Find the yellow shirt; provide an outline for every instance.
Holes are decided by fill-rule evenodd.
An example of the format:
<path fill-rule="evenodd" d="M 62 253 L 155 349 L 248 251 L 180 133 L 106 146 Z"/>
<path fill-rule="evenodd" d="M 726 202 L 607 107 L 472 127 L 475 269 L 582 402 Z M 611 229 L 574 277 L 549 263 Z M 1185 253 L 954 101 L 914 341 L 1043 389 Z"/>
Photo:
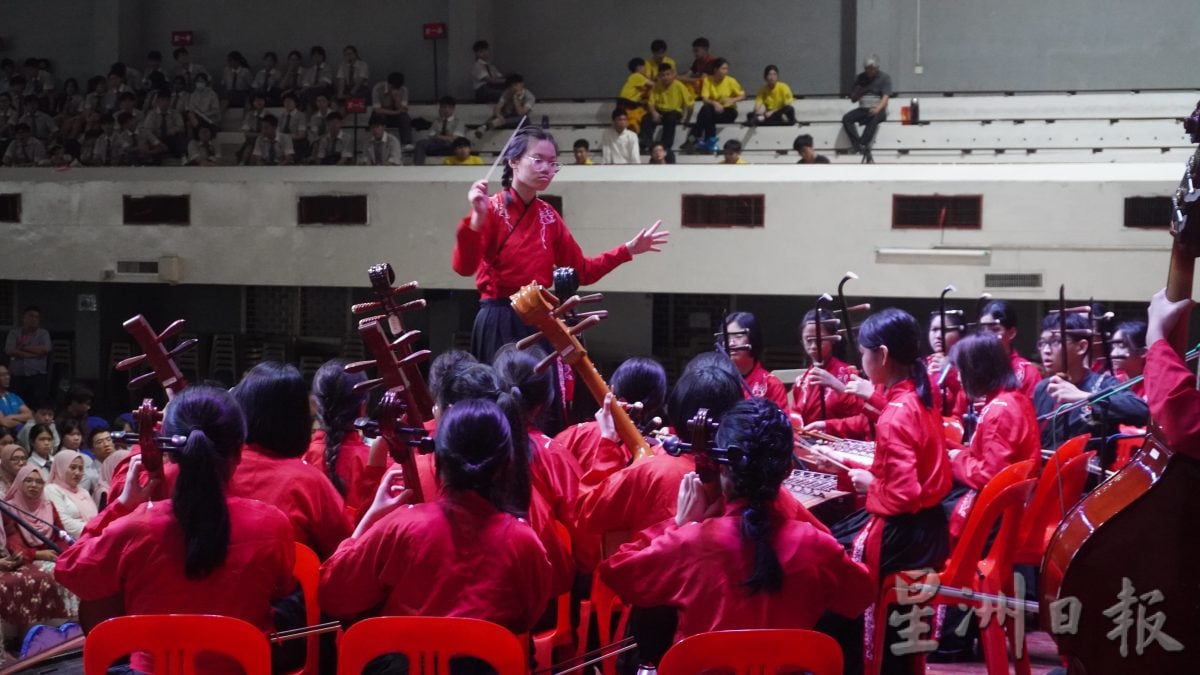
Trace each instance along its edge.
<path fill-rule="evenodd" d="M 650 95 L 650 102 L 658 112 L 673 112 L 682 113 L 693 105 L 695 99 L 692 90 L 680 81 L 674 79 L 670 86 L 664 90 L 659 84 L 655 86 Z"/>
<path fill-rule="evenodd" d="M 729 162 L 723 157 L 717 164 L 745 164 L 747 163 L 743 158 L 739 157 L 736 162 Z"/>
<path fill-rule="evenodd" d="M 652 80 L 656 79 L 660 66 L 652 57 L 646 60 L 646 74 L 648 78 Z M 663 64 L 667 64 L 671 66 L 672 70 L 678 72 L 676 62 L 670 56 L 663 56 Z"/>
<path fill-rule="evenodd" d="M 746 95 L 740 84 L 731 76 L 726 76 L 720 83 L 716 83 L 711 76 L 706 76 L 703 81 L 701 94 L 701 98 L 707 100 L 721 101 L 725 99 Z"/>
<path fill-rule="evenodd" d="M 633 72 L 629 76 L 620 91 L 618 98 L 639 102 L 644 101 L 647 95 L 646 90 L 654 84 L 648 77 L 637 72 Z"/>
<path fill-rule="evenodd" d="M 773 89 L 768 89 L 765 85 L 759 89 L 755 99 L 755 104 L 760 105 L 765 107 L 768 114 L 779 110 L 788 105 L 792 104 L 794 98 L 793 93 L 785 83 L 778 81 Z"/>
<path fill-rule="evenodd" d="M 589 157 L 584 162 L 580 163 L 581 162 L 576 162 L 575 165 L 594 165 L 594 161 Z"/>
<path fill-rule="evenodd" d="M 460 160 L 457 156 L 452 155 L 447 157 L 443 160 L 443 165 L 451 166 L 482 165 L 484 161 L 477 155 L 471 155 L 464 160 Z"/>

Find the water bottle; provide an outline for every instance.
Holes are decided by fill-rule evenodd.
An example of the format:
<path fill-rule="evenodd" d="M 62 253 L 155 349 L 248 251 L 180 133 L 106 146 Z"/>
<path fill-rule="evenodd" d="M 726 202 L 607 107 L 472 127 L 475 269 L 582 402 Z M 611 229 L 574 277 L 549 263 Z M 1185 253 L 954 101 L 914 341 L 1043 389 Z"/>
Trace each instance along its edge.
<path fill-rule="evenodd" d="M 912 98 L 910 102 L 910 124 L 916 125 L 919 124 L 920 119 L 919 114 L 919 100 L 916 98 Z"/>
<path fill-rule="evenodd" d="M 639 665 L 635 675 L 657 675 L 657 670 L 655 664 L 651 663 L 643 663 Z"/>

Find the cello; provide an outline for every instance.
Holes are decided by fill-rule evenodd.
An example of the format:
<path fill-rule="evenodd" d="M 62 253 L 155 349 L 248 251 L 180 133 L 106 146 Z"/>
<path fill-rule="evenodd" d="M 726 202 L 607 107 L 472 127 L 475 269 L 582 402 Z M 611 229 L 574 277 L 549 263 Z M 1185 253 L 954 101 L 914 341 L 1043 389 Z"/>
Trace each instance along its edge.
<path fill-rule="evenodd" d="M 1049 542 L 1041 567 L 1040 611 L 1043 625 L 1049 627 L 1071 675 L 1197 672 L 1195 650 L 1200 648 L 1200 586 L 1195 577 L 1195 563 L 1200 553 L 1200 461 L 1173 452 L 1161 430 L 1152 424 L 1144 446 L 1122 469 L 1086 496 L 1064 519 Z M 1194 185 L 1199 155 L 1192 155 L 1175 196 L 1171 231 L 1174 237 L 1166 293 L 1170 301 L 1190 298 L 1196 257 L 1200 257 L 1200 188 Z M 1184 344 L 1171 345 L 1182 354 Z"/>

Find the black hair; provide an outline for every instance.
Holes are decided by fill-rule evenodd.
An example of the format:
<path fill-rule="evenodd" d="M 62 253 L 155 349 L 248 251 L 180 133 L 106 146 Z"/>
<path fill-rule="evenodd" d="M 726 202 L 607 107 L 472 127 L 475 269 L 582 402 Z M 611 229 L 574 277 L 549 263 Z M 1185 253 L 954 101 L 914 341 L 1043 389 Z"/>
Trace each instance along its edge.
<path fill-rule="evenodd" d="M 665 72 L 674 72 L 674 68 L 668 63 L 664 63 L 658 66 L 658 74 L 660 75 Z"/>
<path fill-rule="evenodd" d="M 701 47 L 707 49 L 711 46 L 708 39 L 703 37 L 697 37 L 692 43 L 692 48 Z"/>
<path fill-rule="evenodd" d="M 473 43 L 472 48 L 473 53 L 477 53 L 482 50 L 490 49 L 490 44 L 485 40 L 478 40 Z"/>
<path fill-rule="evenodd" d="M 264 361 L 250 369 L 232 391 L 246 418 L 246 442 L 259 445 L 277 457 L 293 458 L 302 456 L 309 445 L 311 425 L 310 420 L 309 389 L 299 371 L 294 366 L 274 361 Z"/>
<path fill-rule="evenodd" d="M 502 184 L 505 189 L 511 187 L 513 178 L 513 171 L 509 162 L 519 160 L 528 149 L 530 144 L 541 141 L 548 141 L 554 146 L 556 156 L 558 151 L 558 146 L 552 134 L 548 131 L 536 126 L 529 125 L 522 128 L 514 134 L 508 147 L 502 156 L 504 167 L 502 177 Z"/>
<path fill-rule="evenodd" d="M 457 349 L 452 349 L 439 354 L 431 363 L 428 376 L 428 387 L 432 398 L 436 401 L 440 400 L 443 388 L 453 372 L 465 365 L 478 362 L 475 356 L 468 351 Z"/>
<path fill-rule="evenodd" d="M 743 149 L 742 143 L 735 139 L 727 140 L 723 146 L 723 152 L 738 152 L 740 153 Z"/>
<path fill-rule="evenodd" d="M 298 50 L 292 49 L 294 50 L 289 51 L 287 58 L 290 59 L 294 56 L 298 59 L 303 60 L 303 54 Z"/>
<path fill-rule="evenodd" d="M 269 58 L 277 64 L 278 62 L 278 58 L 277 54 L 273 51 L 267 51 L 262 55 L 264 60 Z"/>
<path fill-rule="evenodd" d="M 518 83 L 524 83 L 525 81 L 524 76 L 518 73 L 513 73 L 508 75 L 505 79 L 506 86 L 511 86 Z"/>
<path fill-rule="evenodd" d="M 94 446 L 93 440 L 95 436 L 101 433 L 110 433 L 111 429 L 106 426 L 101 426 L 97 425 L 96 427 L 90 429 L 87 438 L 87 446 L 90 447 Z"/>
<path fill-rule="evenodd" d="M 189 55 L 189 51 L 183 47 L 178 47 L 173 52 L 173 59 L 177 60 L 180 56 L 185 55 Z"/>
<path fill-rule="evenodd" d="M 32 128 L 30 124 L 22 122 L 15 126 L 15 132 L 19 134 L 25 132 L 32 132 Z"/>
<path fill-rule="evenodd" d="M 343 52 L 350 50 L 354 54 L 356 58 L 359 56 L 359 53 L 356 46 L 352 45 L 347 45 L 343 48 Z"/>
<path fill-rule="evenodd" d="M 316 55 L 320 55 L 324 59 L 327 57 L 326 52 L 322 46 L 317 45 L 310 48 L 309 55 L 311 57 Z"/>
<path fill-rule="evenodd" d="M 702 354 L 694 359 L 685 370 L 670 393 L 667 404 L 667 414 L 670 424 L 682 440 L 690 442 L 691 436 L 687 423 L 702 407 L 708 410 L 710 419 L 718 419 L 745 397 L 742 379 L 731 365 L 727 368 L 716 365 L 697 364 L 697 360 L 706 355 Z M 705 361 L 710 361 L 714 355 L 728 364 L 728 358 L 714 352 L 708 352 Z"/>
<path fill-rule="evenodd" d="M 462 147 L 471 148 L 471 143 L 469 139 L 464 137 L 459 136 L 454 139 L 451 144 L 452 150 Z"/>
<path fill-rule="evenodd" d="M 667 43 L 662 39 L 655 39 L 650 43 L 650 48 L 651 52 L 663 51 L 667 51 Z"/>
<path fill-rule="evenodd" d="M 624 117 L 628 118 L 628 112 L 625 108 L 618 107 L 613 110 L 610 116 L 612 120 L 616 120 L 619 117 Z"/>
<path fill-rule="evenodd" d="M 627 66 L 628 69 L 631 73 L 634 72 L 640 67 L 644 66 L 646 63 L 645 59 L 638 57 L 634 57 L 628 61 Z"/>
<path fill-rule="evenodd" d="M 37 437 L 44 433 L 50 434 L 52 438 L 54 437 L 56 432 L 55 427 L 57 425 L 47 424 L 33 424 L 30 428 L 30 432 L 28 438 L 29 448 L 27 448 L 31 453 L 35 441 Z M 58 448 L 52 448 L 52 453 Z"/>
<path fill-rule="evenodd" d="M 659 415 L 665 403 L 667 391 L 667 378 L 665 370 L 658 361 L 647 357 L 633 357 L 624 361 L 613 373 L 610 379 L 611 388 L 615 396 L 631 404 L 641 402 L 642 408 L 634 420 L 640 424 Z"/>
<path fill-rule="evenodd" d="M 114 124 L 115 120 L 114 116 L 110 113 L 102 113 L 99 118 L 99 122 L 101 125 L 108 124 Z"/>
<path fill-rule="evenodd" d="M 228 53 L 226 59 L 228 61 L 232 61 L 236 64 L 242 67 L 249 68 L 249 65 L 247 59 L 240 52 L 235 50 Z"/>
<path fill-rule="evenodd" d="M 15 64 L 11 58 L 7 58 L 0 59 L 0 67 L 15 67 Z"/>
<path fill-rule="evenodd" d="M 286 101 L 290 99 L 294 102 L 298 101 L 297 100 L 297 95 L 289 91 L 281 97 L 281 101 Z"/>
<path fill-rule="evenodd" d="M 0 441 L 8 438 L 11 444 L 15 438 L 13 433 L 10 429 L 6 427 L 0 426 Z M 2 447 L 7 444 L 0 444 L 0 447 Z"/>
<path fill-rule="evenodd" d="M 993 319 L 1007 329 L 1016 327 L 1018 320 L 1018 316 L 1016 311 L 1012 304 L 1004 300 L 992 300 L 986 303 L 981 313 L 981 317 L 990 315 Z"/>
<path fill-rule="evenodd" d="M 495 400 L 499 397 L 500 384 L 495 371 L 490 365 L 476 362 L 465 362 L 441 375 L 436 390 L 435 400 L 440 410 L 444 412 L 459 401 L 476 398 Z"/>
<path fill-rule="evenodd" d="M 438 101 L 439 105 L 456 106 L 457 102 L 454 96 L 446 95 L 441 97 Z"/>
<path fill-rule="evenodd" d="M 150 50 L 147 54 L 147 61 L 162 61 L 162 55 L 160 51 L 156 50 Z"/>
<path fill-rule="evenodd" d="M 926 367 L 920 356 L 922 340 L 922 332 L 915 318 L 905 311 L 894 308 L 887 308 L 868 317 L 859 328 L 858 344 L 864 348 L 874 350 L 886 345 L 890 359 L 909 367 L 909 378 L 913 380 L 916 391 L 923 405 L 928 409 L 932 409 L 932 392 Z"/>
<path fill-rule="evenodd" d="M 820 308 L 821 332 L 822 337 L 837 334 L 836 331 L 841 329 L 840 320 L 832 313 L 828 310 Z M 818 309 L 814 308 L 807 311 L 804 315 L 800 324 L 801 338 L 803 342 L 803 332 L 806 326 L 810 323 L 815 323 Z M 833 349 L 832 354 L 839 358 L 843 358 L 846 344 L 843 339 L 833 343 Z M 807 346 L 804 347 L 807 354 Z M 822 352 L 818 350 L 818 356 Z M 836 321 L 836 327 L 833 325 Z"/>
<path fill-rule="evenodd" d="M 763 73 L 763 79 L 766 79 L 770 72 L 774 71 L 778 75 L 779 71 L 778 67 L 774 64 L 770 64 L 765 67 Z"/>
<path fill-rule="evenodd" d="M 386 80 L 389 86 L 394 87 L 400 87 L 404 86 L 405 80 L 405 76 L 400 72 L 390 72 L 387 77 Z"/>
<path fill-rule="evenodd" d="M 332 120 L 341 121 L 345 118 L 340 112 L 336 111 L 332 111 L 325 116 L 325 119 L 327 122 Z"/>
<path fill-rule="evenodd" d="M 1019 385 L 1012 368 L 1010 353 L 993 333 L 984 332 L 969 335 L 962 338 L 951 351 L 950 359 L 959 372 L 964 390 L 970 398 L 976 399 L 990 397 L 1002 391 L 1015 390 Z"/>
<path fill-rule="evenodd" d="M 94 398 L 93 392 L 85 386 L 78 384 L 73 384 L 69 389 L 67 393 L 67 403 L 90 403 Z"/>
<path fill-rule="evenodd" d="M 719 57 L 714 60 L 711 65 L 712 72 L 716 72 L 720 67 L 729 63 L 727 59 Z"/>
<path fill-rule="evenodd" d="M 1128 321 L 1119 323 L 1114 332 L 1121 332 L 1129 343 L 1131 348 L 1135 350 L 1142 350 L 1146 349 L 1147 322 L 1138 320 L 1133 321 Z"/>
<path fill-rule="evenodd" d="M 742 583 L 752 595 L 759 592 L 777 593 L 781 590 L 784 578 L 783 568 L 771 543 L 772 534 L 770 506 L 777 496 L 781 483 L 789 474 L 792 463 L 793 432 L 788 416 L 774 403 L 766 399 L 752 398 L 738 403 L 722 416 L 714 441 L 717 447 L 738 449 L 728 467 L 728 475 L 731 480 L 733 492 L 747 502 L 741 521 L 741 538 L 754 544 L 754 562 L 751 574 Z"/>
<path fill-rule="evenodd" d="M 273 126 L 278 126 L 278 119 L 275 115 L 271 114 L 266 114 L 260 119 L 260 124 L 269 124 Z"/>
<path fill-rule="evenodd" d="M 367 397 L 366 390 L 355 391 L 354 386 L 366 380 L 366 375 L 362 373 L 347 373 L 344 367 L 350 363 L 349 359 L 338 358 L 325 362 L 314 375 L 312 391 L 316 404 L 318 420 L 325 435 L 324 469 L 337 491 L 345 497 L 348 488 L 337 473 L 336 468 L 341 446 L 347 433 L 362 410 Z"/>
<path fill-rule="evenodd" d="M 1076 313 L 1068 313 L 1065 321 L 1069 339 L 1080 340 L 1089 339 L 1091 328 L 1087 315 Z M 1049 313 L 1043 319 L 1041 325 L 1041 331 L 1054 331 L 1056 334 L 1059 329 L 1059 315 L 1056 313 Z"/>
<path fill-rule="evenodd" d="M 945 329 L 947 332 L 954 331 L 965 331 L 965 321 L 963 312 L 946 310 L 945 315 Z M 939 310 L 935 310 L 930 313 L 930 327 L 934 319 L 939 319 L 942 315 Z"/>
<path fill-rule="evenodd" d="M 127 65 L 119 61 L 112 64 L 109 71 L 108 75 L 117 75 L 123 79 L 127 78 Z"/>
<path fill-rule="evenodd" d="M 172 497 L 172 511 L 181 526 L 185 547 L 185 576 L 191 579 L 205 578 L 225 562 L 229 545 L 231 525 L 225 494 L 233 463 L 239 457 L 246 434 L 245 420 L 242 411 L 230 394 L 222 389 L 201 385 L 187 388 L 175 397 L 167 409 L 163 429 L 166 434 L 187 436 L 184 447 L 167 450 L 179 469 Z"/>
<path fill-rule="evenodd" d="M 131 92 L 123 92 L 118 95 L 118 102 L 129 101 L 136 101 L 136 95 Z"/>
<path fill-rule="evenodd" d="M 547 355 L 537 347 L 526 350 L 517 349 L 515 345 L 509 344 L 498 350 L 493 360 L 493 365 L 499 384 L 501 406 L 522 421 L 518 427 L 514 419 L 514 436 L 529 429 L 527 425 L 537 413 L 554 400 L 554 382 L 549 369 L 539 373 L 535 367 Z"/>
<path fill-rule="evenodd" d="M 22 75 L 18 74 L 9 78 L 9 82 L 10 86 L 25 85 L 28 83 L 27 79 Z"/>
<path fill-rule="evenodd" d="M 193 83 L 203 81 L 206 83 L 210 82 L 210 77 L 205 73 L 197 73 L 193 79 Z"/>
<path fill-rule="evenodd" d="M 590 150 L 590 146 L 589 142 L 585 139 L 580 138 L 576 140 L 573 145 L 573 149 L 579 149 Z"/>
<path fill-rule="evenodd" d="M 485 399 L 466 399 L 447 410 L 441 419 L 435 443 L 435 464 L 442 488 L 449 493 L 467 491 L 474 491 L 498 509 L 519 517 L 525 517 L 527 513 L 528 491 L 526 491 L 525 504 L 514 503 L 510 485 L 517 484 L 529 485 L 528 465 L 519 459 L 522 453 L 515 448 L 514 434 L 507 416 L 495 402 Z"/>
<path fill-rule="evenodd" d="M 386 126 L 386 121 L 382 115 L 372 114 L 368 121 L 368 127 L 382 126 Z"/>
<path fill-rule="evenodd" d="M 747 312 L 733 312 L 724 318 L 721 329 L 724 333 L 730 324 L 735 322 L 747 331 L 750 344 L 749 353 L 756 362 L 760 361 L 764 347 L 763 332 L 754 314 Z M 740 147 L 732 148 L 740 152 Z M 730 149 L 727 142 L 726 149 Z"/>

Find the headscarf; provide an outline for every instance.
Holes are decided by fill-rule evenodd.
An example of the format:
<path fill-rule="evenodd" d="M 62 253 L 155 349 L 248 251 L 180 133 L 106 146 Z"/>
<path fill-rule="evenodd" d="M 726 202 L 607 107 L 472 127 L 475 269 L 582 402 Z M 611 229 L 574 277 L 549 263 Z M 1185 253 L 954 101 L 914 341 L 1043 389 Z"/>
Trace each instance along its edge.
<path fill-rule="evenodd" d="M 40 499 L 34 500 L 26 496 L 22 489 L 24 480 L 35 471 L 42 471 L 35 465 L 31 463 L 25 465 L 19 472 L 5 495 L 6 502 L 18 508 L 35 516 L 44 522 L 40 522 L 20 513 L 15 514 L 34 529 L 48 538 L 52 538 L 57 534 L 53 525 L 55 518 L 55 512 L 52 503 L 45 497 L 44 492 Z M 40 547 L 45 544 L 23 528 L 18 527 L 24 541 L 31 547 Z"/>
<path fill-rule="evenodd" d="M 123 449 L 115 451 L 102 461 L 99 471 L 99 481 L 95 488 L 93 496 L 98 506 L 103 496 L 108 495 L 111 488 L 112 480 L 119 464 L 131 454 L 130 450 Z"/>
<path fill-rule="evenodd" d="M 0 485 L 5 492 L 15 479 L 16 474 L 8 471 L 7 466 L 13 454 L 18 450 L 25 451 L 25 449 L 19 445 L 14 444 L 10 444 L 0 448 Z"/>
<path fill-rule="evenodd" d="M 82 459 L 83 455 L 76 451 L 63 449 L 54 455 L 51 464 L 50 482 L 64 492 L 72 503 L 76 506 L 82 520 L 89 521 L 97 515 L 98 509 L 90 493 L 78 486 L 71 486 L 67 479 L 69 468 L 72 462 L 78 459 Z"/>

